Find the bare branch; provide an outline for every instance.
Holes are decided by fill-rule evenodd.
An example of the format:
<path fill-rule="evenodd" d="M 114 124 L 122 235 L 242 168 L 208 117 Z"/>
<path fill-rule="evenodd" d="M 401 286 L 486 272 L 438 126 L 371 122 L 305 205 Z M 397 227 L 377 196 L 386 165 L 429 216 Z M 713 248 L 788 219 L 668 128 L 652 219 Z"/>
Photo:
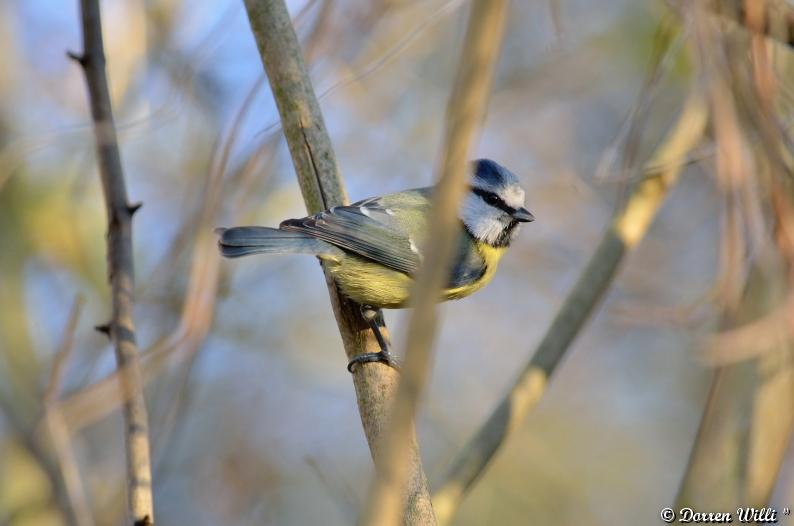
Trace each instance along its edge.
<path fill-rule="evenodd" d="M 75 334 L 84 303 L 84 298 L 78 295 L 73 304 L 62 340 L 55 355 L 49 380 L 43 394 L 43 403 L 45 407 L 50 405 L 55 402 L 60 388 L 65 370 L 66 364 L 74 347 Z"/>
<path fill-rule="evenodd" d="M 794 371 L 791 340 L 783 338 L 769 345 L 761 356 L 718 367 L 714 374 L 697 433 L 676 500 L 676 508 L 687 506 L 700 508 L 729 509 L 739 506 L 763 507 L 768 505 L 794 430 L 794 422 L 789 409 L 794 401 Z M 751 270 L 738 311 L 724 313 L 722 323 L 729 326 L 754 319 L 781 300 L 786 285 L 782 276 L 770 276 L 755 266 Z M 760 339 L 766 335 L 755 333 Z"/>
<path fill-rule="evenodd" d="M 112 298 L 112 317 L 109 330 L 119 369 L 125 372 L 119 376 L 122 391 L 129 395 L 123 407 L 127 458 L 127 500 L 129 520 L 137 526 L 153 524 L 153 512 L 148 422 L 139 367 L 133 310 L 134 302 L 134 274 L 132 244 L 132 215 L 141 206 L 129 204 L 122 168 L 105 69 L 105 61 L 99 4 L 98 0 L 81 0 L 83 51 L 81 55 L 68 54 L 82 66 L 85 75 L 94 127 L 98 163 L 108 217 L 108 267 Z"/>
<path fill-rule="evenodd" d="M 769 503 L 794 431 L 794 421 L 790 409 L 794 399 L 794 366 L 792 362 L 791 299 L 792 261 L 788 235 L 791 223 L 792 193 L 789 170 L 781 153 L 785 141 L 774 112 L 777 86 L 766 43 L 756 32 L 749 44 L 750 69 L 738 74 L 730 68 L 743 61 L 726 61 L 728 42 L 714 24 L 708 24 L 695 8 L 690 13 L 699 50 L 700 65 L 710 98 L 717 155 L 717 172 L 728 210 L 734 209 L 746 216 L 740 221 L 760 225 L 754 238 L 762 239 L 769 227 L 774 245 L 761 250 L 747 250 L 743 230 L 726 231 L 724 245 L 732 246 L 739 256 L 731 264 L 740 269 L 730 286 L 737 292 L 735 303 L 722 302 L 721 333 L 712 338 L 708 353 L 722 365 L 716 369 L 675 505 L 724 510 L 739 506 L 764 507 Z M 758 27 L 765 23 L 768 10 L 777 6 L 772 0 L 744 0 L 743 14 Z M 753 118 L 744 121 L 742 108 L 753 106 Z M 736 207 L 736 196 L 754 195 Z M 760 211 L 759 200 L 773 212 Z M 760 138 L 754 146 L 749 138 L 754 136 Z M 749 266 L 745 280 L 743 266 Z M 745 254 L 758 251 L 751 258 Z"/>
<path fill-rule="evenodd" d="M 710 0 L 701 3 L 682 0 L 668 0 L 668 4 L 676 11 L 683 16 L 686 9 L 694 5 L 708 9 L 712 13 L 743 28 L 752 33 L 764 36 L 790 47 L 794 47 L 794 8 L 784 0 Z"/>
<path fill-rule="evenodd" d="M 367 526 L 395 525 L 401 522 L 405 493 L 403 489 L 408 476 L 407 465 L 412 453 L 410 440 L 415 432 L 415 413 L 429 373 L 430 355 L 437 326 L 436 304 L 446 280 L 459 226 L 458 211 L 468 183 L 467 165 L 470 147 L 485 116 L 494 68 L 501 46 L 508 6 L 508 0 L 476 0 L 472 6 L 465 42 L 461 53 L 456 81 L 447 106 L 447 125 L 437 186 L 429 219 L 430 230 L 425 251 L 426 259 L 418 273 L 412 293 L 412 310 L 409 324 L 403 372 L 388 429 L 385 447 L 380 453 L 376 480 L 366 501 L 361 523 Z"/>
<path fill-rule="evenodd" d="M 710 0 L 707 6 L 717 14 L 742 26 L 749 31 L 756 34 L 762 35 L 794 48 L 794 9 L 783 0 Z"/>
<path fill-rule="evenodd" d="M 314 213 L 348 201 L 330 141 L 311 82 L 306 70 L 301 49 L 287 10 L 284 0 L 245 0 L 248 16 L 278 108 L 283 130 L 287 140 L 299 183 L 308 211 Z M 378 452 L 383 446 L 385 425 L 397 384 L 397 374 L 385 364 L 373 363 L 354 368 L 353 379 L 363 426 L 372 453 L 377 462 Z M 360 315 L 359 307 L 340 294 L 330 276 L 326 273 L 331 302 L 348 359 L 360 354 L 379 351 L 378 343 Z M 409 521 L 416 524 L 434 522 L 426 481 L 414 436 L 407 441 L 411 451 L 409 494 L 406 513 Z"/>
<path fill-rule="evenodd" d="M 671 187 L 676 182 L 684 164 L 682 160 L 701 138 L 706 125 L 707 115 L 706 106 L 698 94 L 692 93 L 677 123 L 649 163 L 649 173 L 634 189 L 626 204 L 615 216 L 573 289 L 564 302 L 535 352 L 506 395 L 454 460 L 443 484 L 434 496 L 433 502 L 440 524 L 449 524 L 465 494 L 483 473 L 498 450 L 543 395 L 548 379 L 564 356 L 571 343 L 583 327 L 614 277 L 627 250 L 633 247 L 642 239 Z"/>
<path fill-rule="evenodd" d="M 71 520 L 78 526 L 90 526 L 94 523 L 77 462 L 72 451 L 71 442 L 68 429 L 58 406 L 57 399 L 67 363 L 74 347 L 76 329 L 85 300 L 79 295 L 74 302 L 60 346 L 54 357 L 50 378 L 43 394 L 43 402 L 44 418 L 62 477 L 65 496 L 69 503 Z"/>

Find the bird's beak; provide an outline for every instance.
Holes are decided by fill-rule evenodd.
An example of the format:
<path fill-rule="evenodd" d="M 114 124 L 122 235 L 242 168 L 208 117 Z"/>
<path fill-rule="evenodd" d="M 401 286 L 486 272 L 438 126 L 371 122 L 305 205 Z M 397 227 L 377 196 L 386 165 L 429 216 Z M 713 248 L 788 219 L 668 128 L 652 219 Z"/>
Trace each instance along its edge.
<path fill-rule="evenodd" d="M 514 220 L 521 222 L 531 222 L 535 220 L 535 218 L 532 213 L 529 212 L 526 208 L 520 207 L 514 211 L 511 215 Z"/>

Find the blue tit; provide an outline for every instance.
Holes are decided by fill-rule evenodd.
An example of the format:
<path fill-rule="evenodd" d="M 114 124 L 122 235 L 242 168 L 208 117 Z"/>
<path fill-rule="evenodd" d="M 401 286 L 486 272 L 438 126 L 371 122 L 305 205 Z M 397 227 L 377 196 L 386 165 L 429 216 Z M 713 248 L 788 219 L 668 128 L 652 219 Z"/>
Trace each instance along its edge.
<path fill-rule="evenodd" d="M 359 304 L 373 308 L 402 308 L 407 306 L 415 275 L 422 262 L 422 248 L 429 230 L 428 221 L 434 187 L 425 187 L 367 199 L 345 206 L 337 206 L 309 217 L 284 220 L 278 228 L 250 226 L 219 229 L 219 246 L 223 256 L 233 258 L 260 253 L 299 254 L 315 255 L 323 261 L 342 293 Z M 525 193 L 514 174 L 494 161 L 482 159 L 470 163 L 470 186 L 460 209 L 460 231 L 447 285 L 441 292 L 441 301 L 465 297 L 479 290 L 492 279 L 500 260 L 516 235 L 520 223 L 533 221 L 535 217 L 524 207 Z M 377 335 L 386 358 L 374 356 L 357 361 L 387 361 L 391 359 L 371 315 L 365 317 Z"/>

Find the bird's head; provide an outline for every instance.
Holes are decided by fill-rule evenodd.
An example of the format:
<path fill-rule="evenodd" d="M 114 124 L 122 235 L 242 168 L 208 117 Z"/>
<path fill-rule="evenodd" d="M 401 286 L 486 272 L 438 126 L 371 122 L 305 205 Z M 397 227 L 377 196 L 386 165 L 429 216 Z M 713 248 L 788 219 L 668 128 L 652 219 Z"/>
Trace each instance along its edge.
<path fill-rule="evenodd" d="M 520 222 L 532 222 L 535 218 L 524 206 L 525 193 L 514 174 L 494 161 L 485 158 L 471 162 L 470 189 L 463 202 L 460 217 L 467 229 L 474 238 L 495 247 L 507 247 L 515 236 Z"/>

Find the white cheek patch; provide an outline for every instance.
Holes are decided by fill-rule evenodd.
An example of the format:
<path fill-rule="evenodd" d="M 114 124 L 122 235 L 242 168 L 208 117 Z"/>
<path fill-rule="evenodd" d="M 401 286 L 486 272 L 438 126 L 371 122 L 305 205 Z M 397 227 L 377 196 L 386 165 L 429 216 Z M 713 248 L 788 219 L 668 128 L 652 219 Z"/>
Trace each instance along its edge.
<path fill-rule="evenodd" d="M 504 228 L 504 224 L 500 221 L 501 211 L 484 203 L 480 197 L 470 194 L 466 198 L 462 206 L 461 213 L 461 218 L 464 223 L 472 234 L 479 240 L 492 244 L 498 240 Z"/>
<path fill-rule="evenodd" d="M 513 208 L 519 208 L 524 206 L 525 200 L 525 195 L 524 190 L 517 186 L 513 185 L 506 188 L 501 192 L 501 196 L 507 205 Z"/>

